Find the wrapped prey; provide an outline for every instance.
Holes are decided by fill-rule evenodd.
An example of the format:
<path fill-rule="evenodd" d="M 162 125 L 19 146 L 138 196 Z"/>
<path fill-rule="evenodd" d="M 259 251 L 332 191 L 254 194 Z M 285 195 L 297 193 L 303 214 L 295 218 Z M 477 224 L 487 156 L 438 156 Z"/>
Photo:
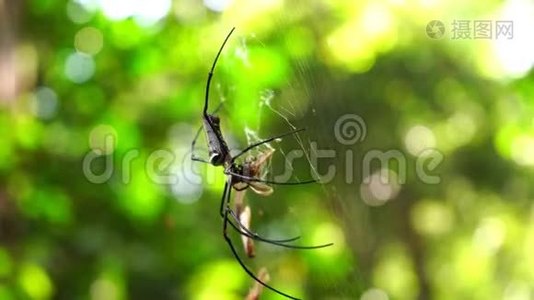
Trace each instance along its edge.
<path fill-rule="evenodd" d="M 253 258 L 255 255 L 255 248 L 253 239 L 245 235 L 241 235 L 241 237 L 245 252 L 249 258 Z M 245 228 L 250 229 L 251 215 L 251 211 L 249 206 L 247 205 L 239 215 L 239 219 L 241 223 Z"/>

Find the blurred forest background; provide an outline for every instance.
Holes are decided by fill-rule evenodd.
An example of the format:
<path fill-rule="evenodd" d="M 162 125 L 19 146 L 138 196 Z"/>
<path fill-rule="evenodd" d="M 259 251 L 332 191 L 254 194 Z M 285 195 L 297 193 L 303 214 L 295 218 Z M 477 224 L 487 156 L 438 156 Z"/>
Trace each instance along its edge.
<path fill-rule="evenodd" d="M 0 0 L 0 299 L 243 299 L 253 282 L 238 265 L 224 241 L 218 208 L 224 182 L 223 169 L 189 162 L 190 143 L 200 123 L 207 74 L 220 44 L 233 26 L 237 28 L 219 59 L 211 90 L 210 111 L 224 101 L 219 113 L 225 136 L 233 149 L 242 149 L 251 141 L 306 126 L 307 131 L 271 145 L 276 150 L 271 167 L 272 173 L 281 173 L 292 150 L 304 151 L 305 156 L 294 160 L 294 180 L 302 180 L 335 168 L 335 176 L 321 185 L 275 186 L 272 197 L 245 194 L 252 209 L 252 228 L 267 237 L 303 236 L 298 244 L 336 243 L 329 249 L 297 251 L 257 243 L 257 258 L 244 260 L 254 270 L 268 268 L 273 286 L 303 299 L 534 299 L 534 75 L 532 68 L 534 61 L 534 3 L 526 0 L 489 1 L 403 0 L 358 1 L 122 0 Z M 359 134 L 359 140 L 340 142 L 338 126 L 346 113 L 361 117 L 342 134 Z M 366 154 L 394 150 L 397 155 L 390 165 L 372 161 L 369 175 L 365 168 Z M 475 38 L 475 20 L 490 21 L 490 38 Z M 497 31 L 497 21 L 513 21 L 513 37 Z M 312 165 L 314 155 L 334 150 L 335 155 Z M 423 167 L 436 182 L 421 177 L 418 163 L 424 160 Z M 469 26 L 470 35 L 459 38 L 460 23 Z M 279 295 L 266 290 L 261 299 L 280 299 Z M 241 250 L 240 237 L 232 234 L 235 245 Z M 165 159 L 164 153 L 174 153 L 171 162 Z"/>

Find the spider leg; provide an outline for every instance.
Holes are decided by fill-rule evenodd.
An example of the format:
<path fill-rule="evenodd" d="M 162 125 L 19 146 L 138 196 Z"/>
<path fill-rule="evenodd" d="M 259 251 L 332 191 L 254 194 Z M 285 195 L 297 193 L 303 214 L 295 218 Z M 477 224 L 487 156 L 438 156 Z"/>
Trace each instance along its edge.
<path fill-rule="evenodd" d="M 226 206 L 225 215 L 230 214 L 237 224 L 236 226 L 232 221 L 228 221 L 233 228 L 240 234 L 256 240 L 275 245 L 288 248 L 297 249 L 317 249 L 327 247 L 333 245 L 333 243 L 326 244 L 314 246 L 301 246 L 284 244 L 293 241 L 300 239 L 300 236 L 295 237 L 286 239 L 277 240 L 265 238 L 256 233 L 251 231 L 245 226 L 241 222 L 239 218 L 233 210 L 229 206 L 230 197 L 226 198 L 226 193 L 231 194 L 232 185 L 227 182 L 232 180 L 231 175 L 228 180 L 225 184 L 223 195 L 221 202 L 220 213 L 223 218 L 223 207 Z"/>
<path fill-rule="evenodd" d="M 240 265 L 247 274 L 257 282 L 267 288 L 281 295 L 291 299 L 299 300 L 299 298 L 294 297 L 287 294 L 269 285 L 258 278 L 245 264 L 239 256 L 227 232 L 227 226 L 229 222 L 228 215 L 230 209 L 227 205 L 224 213 L 223 236 L 231 250 L 234 256 Z M 231 188 L 226 188 L 225 191 L 226 196 L 225 198 L 230 199 Z M 227 187 L 228 183 L 224 186 Z"/>
<path fill-rule="evenodd" d="M 241 188 L 236 188 L 235 186 L 231 186 L 237 191 L 241 191 L 246 190 L 249 186 L 247 183 L 245 186 Z"/>
<path fill-rule="evenodd" d="M 229 202 L 229 197 L 227 200 L 226 196 L 229 186 L 228 180 L 227 182 L 226 180 L 225 185 L 223 190 L 223 194 L 221 199 L 220 208 L 219 212 L 221 217 L 224 218 L 225 216 L 224 211 L 223 207 L 224 208 L 227 201 L 228 200 Z"/>
<path fill-rule="evenodd" d="M 192 154 L 191 159 L 193 161 L 201 162 L 203 163 L 210 164 L 212 163 L 199 157 L 197 157 Z"/>
<path fill-rule="evenodd" d="M 294 238 L 276 240 L 264 238 L 257 234 L 247 229 L 246 228 L 238 219 L 234 212 L 230 209 L 229 213 L 235 221 L 236 221 L 238 225 L 234 224 L 233 222 L 229 220 L 230 225 L 240 234 L 256 240 L 275 245 L 277 245 L 285 243 L 294 241 L 301 238 L 299 237 L 301 236 L 293 237 Z"/>
<path fill-rule="evenodd" d="M 238 218 L 233 211 L 228 206 L 227 208 L 228 212 L 232 217 L 239 225 L 240 228 L 237 228 L 237 225 L 233 224 L 233 222 L 229 221 L 232 227 L 241 234 L 253 239 L 256 240 L 275 245 L 282 247 L 290 248 L 295 249 L 317 249 L 326 247 L 334 245 L 332 243 L 314 246 L 307 246 L 289 245 L 284 243 L 287 242 L 293 241 L 300 238 L 300 236 L 294 238 L 283 240 L 273 240 L 264 238 L 253 232 L 241 224 Z"/>
<path fill-rule="evenodd" d="M 267 139 L 258 142 L 250 145 L 243 150 L 235 156 L 233 157 L 232 158 L 230 163 L 232 163 L 239 157 L 252 149 L 261 145 L 286 136 L 300 132 L 305 130 L 305 128 L 301 128 L 301 129 L 292 130 L 292 131 Z"/>
<path fill-rule="evenodd" d="M 225 210 L 223 209 L 226 205 L 226 210 L 229 210 L 230 214 L 238 224 L 236 226 L 233 222 L 229 221 L 230 225 L 240 234 L 244 235 L 253 239 L 262 241 L 268 243 L 272 243 L 274 244 L 294 241 L 300 238 L 300 236 L 295 237 L 287 239 L 275 240 L 264 238 L 257 234 L 248 230 L 240 221 L 238 217 L 234 214 L 236 213 L 228 207 L 230 199 L 228 195 L 228 199 L 226 195 L 227 193 L 231 193 L 227 191 L 233 187 L 226 181 L 224 188 L 223 195 L 221 199 L 220 208 L 220 214 L 223 219 L 225 216 Z M 239 229 L 243 228 L 248 231 L 248 233 Z"/>
<path fill-rule="evenodd" d="M 205 101 L 204 105 L 203 114 L 206 118 L 207 116 L 208 104 L 210 84 L 212 79 L 215 67 L 217 63 L 219 57 L 226 43 L 231 35 L 235 29 L 235 27 L 231 29 L 231 30 L 226 37 L 217 54 L 212 65 L 210 72 L 208 73 L 208 77 L 206 86 L 205 97 Z"/>
<path fill-rule="evenodd" d="M 284 185 L 296 185 L 305 184 L 315 183 L 319 182 L 316 180 L 310 180 L 295 182 L 282 182 L 265 180 L 258 178 L 243 175 L 233 172 L 228 168 L 224 171 L 226 173 L 225 174 L 233 176 L 241 179 L 245 181 L 254 182 L 260 182 L 269 184 Z"/>
<path fill-rule="evenodd" d="M 195 150 L 195 145 L 203 128 L 201 125 L 197 131 L 191 145 L 191 159 L 192 161 L 196 161 L 204 163 L 210 164 L 212 163 L 200 157 L 198 157 L 194 154 Z"/>
<path fill-rule="evenodd" d="M 226 220 L 225 222 L 225 227 L 224 225 L 223 235 L 225 240 L 229 246 L 234 256 L 245 272 L 258 283 L 271 290 L 274 292 L 291 299 L 294 299 L 299 300 L 299 298 L 294 297 L 287 294 L 269 285 L 262 281 L 246 266 L 237 253 L 237 252 L 231 240 L 227 234 L 226 230 L 227 226 L 226 225 Z"/>

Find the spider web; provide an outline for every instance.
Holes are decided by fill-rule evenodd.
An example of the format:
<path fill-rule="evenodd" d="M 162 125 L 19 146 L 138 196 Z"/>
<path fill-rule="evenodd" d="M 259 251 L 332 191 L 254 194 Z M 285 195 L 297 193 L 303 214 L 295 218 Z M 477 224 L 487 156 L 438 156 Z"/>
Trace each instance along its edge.
<path fill-rule="evenodd" d="M 295 97 L 282 97 L 273 90 L 268 88 L 260 91 L 253 103 L 256 107 L 258 118 L 257 116 L 255 124 L 245 124 L 243 131 L 246 138 L 247 145 L 259 142 L 265 139 L 270 138 L 274 135 L 303 128 L 308 129 L 305 125 L 300 127 L 296 126 L 296 122 L 308 109 L 308 102 L 304 107 L 296 107 L 293 101 Z M 250 151 L 250 156 L 256 156 L 262 152 L 268 150 L 276 150 L 275 155 L 280 155 L 285 163 L 285 167 L 289 173 L 294 174 L 295 169 L 288 158 L 285 150 L 281 145 L 285 144 L 284 141 L 292 140 L 296 142 L 298 147 L 307 163 L 309 173 L 311 178 L 318 179 L 319 175 L 310 157 L 309 145 L 310 143 L 309 138 L 303 138 L 304 135 L 309 135 L 309 131 L 298 133 L 267 143 L 255 148 Z M 247 67 L 254 68 L 248 59 L 247 48 L 247 38 L 259 43 L 263 47 L 269 46 L 259 40 L 253 34 L 249 37 L 241 37 L 239 47 L 235 50 L 235 54 Z M 273 120 L 271 124 L 281 128 L 281 124 L 285 125 L 286 130 L 282 132 L 270 133 L 263 130 L 263 124 L 265 119 Z M 298 65 L 298 70 L 297 74 L 307 73 L 305 61 Z M 299 96 L 309 99 L 309 91 L 305 84 L 298 84 L 305 89 Z M 286 82 L 286 87 L 283 88 L 291 91 L 297 89 L 292 82 Z M 297 182 L 309 179 L 310 178 L 300 178 L 296 175 L 292 175 L 291 179 Z M 269 160 L 269 165 L 265 166 L 264 169 L 273 170 Z M 225 97 L 221 97 L 221 101 L 226 101 Z M 267 170 L 263 176 L 269 172 Z"/>
<path fill-rule="evenodd" d="M 275 135 L 305 127 L 306 131 L 285 137 L 252 149 L 247 156 L 256 156 L 265 151 L 271 149 L 275 150 L 274 159 L 278 158 L 284 164 L 284 168 L 292 174 L 290 181 L 297 182 L 313 179 L 320 179 L 319 173 L 311 158 L 313 149 L 309 146 L 314 140 L 321 144 L 315 134 L 316 126 L 330 126 L 330 121 L 324 119 L 316 112 L 313 94 L 317 86 L 311 75 L 309 62 L 305 60 L 298 60 L 291 65 L 293 78 L 285 82 L 281 89 L 281 93 L 277 90 L 267 88 L 261 91 L 250 105 L 256 106 L 258 116 L 254 122 L 245 123 L 243 127 L 225 131 L 233 155 L 245 147 L 236 142 L 238 135 L 243 134 L 246 139 L 246 144 L 250 145 Z M 258 218 L 269 205 L 270 201 L 279 202 L 280 193 L 294 193 L 293 190 L 308 192 L 309 188 L 305 185 L 301 186 L 296 185 L 289 189 L 273 186 L 275 193 L 267 199 L 248 191 L 244 201 L 253 207 L 253 214 L 252 229 L 264 236 L 275 239 L 302 236 L 303 240 L 298 242 L 303 245 L 309 245 L 318 243 L 309 239 L 313 232 L 307 230 L 305 224 L 313 224 L 313 220 L 307 220 L 313 213 L 302 216 L 299 212 L 303 207 L 288 202 L 275 204 L 284 208 L 284 215 L 278 216 L 270 216 L 273 221 L 267 222 Z M 321 200 L 317 207 L 326 207 L 327 218 L 334 222 L 339 223 L 334 211 L 340 207 L 345 210 L 343 203 L 339 198 L 335 188 L 320 184 L 312 187 L 316 198 Z M 262 259 L 262 254 L 258 254 L 253 263 L 255 268 L 266 267 L 274 267 L 268 257 L 290 255 L 286 249 L 258 242 L 256 246 L 259 253 L 267 254 Z M 268 48 L 270 46 L 252 35 L 239 38 L 240 42 L 233 52 L 249 68 L 255 68 L 248 59 L 247 49 L 249 41 Z M 277 173 L 273 168 L 281 166 L 273 163 L 271 158 L 264 168 L 261 178 L 276 179 L 270 176 Z M 303 154 L 302 158 L 295 159 L 303 162 L 296 167 L 292 164 L 290 154 L 294 150 L 298 150 Z M 337 286 L 336 279 L 322 279 L 327 287 Z M 220 100 L 229 104 L 221 89 L 219 84 Z M 325 251 L 323 250 L 303 250 L 295 255 L 306 256 L 306 251 Z M 282 132 L 271 132 L 272 128 L 283 128 Z M 313 120 L 313 124 L 302 123 L 302 120 Z M 322 239 L 319 243 L 327 243 L 331 241 Z M 298 177 L 297 173 L 310 174 Z M 287 150 L 288 145 L 297 147 Z M 240 88 L 233 85 L 230 90 Z M 231 121 L 239 123 L 240 119 Z M 301 167 L 308 168 L 300 171 Z M 340 291 L 340 295 L 347 293 Z"/>
<path fill-rule="evenodd" d="M 320 133 L 320 129 L 332 126 L 332 121 L 317 112 L 318 86 L 311 71 L 314 58 L 292 60 L 290 64 L 290 75 L 286 81 L 276 87 L 262 89 L 244 103 L 238 103 L 236 95 L 242 87 L 230 76 L 237 71 L 229 68 L 235 62 L 252 69 L 257 68 L 249 59 L 249 47 L 263 47 L 268 51 L 274 51 L 269 43 L 258 38 L 253 34 L 240 35 L 237 31 L 225 48 L 216 67 L 211 88 L 208 111 L 220 116 L 223 135 L 231 151 L 231 155 L 235 155 L 249 145 L 280 134 L 302 128 L 307 130 L 256 147 L 238 159 L 238 163 L 242 163 L 248 158 L 255 157 L 269 150 L 275 150 L 272 157 L 262 169 L 261 178 L 280 181 L 277 177 L 281 168 L 292 175 L 286 181 L 297 182 L 320 178 L 317 166 L 312 162 L 313 150 L 312 143 L 317 143 L 322 149 L 328 143 Z M 252 220 L 250 229 L 267 238 L 280 239 L 302 236 L 295 244 L 309 246 L 332 242 L 339 243 L 339 240 L 331 240 L 329 235 L 316 235 L 323 222 L 330 224 L 342 224 L 338 210 L 348 211 L 332 184 L 310 184 L 308 185 L 282 186 L 272 185 L 274 193 L 266 198 L 249 190 L 244 196 L 244 203 L 252 208 Z M 176 173 L 182 177 L 171 188 L 181 203 L 191 203 L 198 200 L 205 190 L 211 190 L 214 194 L 221 193 L 224 179 L 221 169 L 206 164 L 192 163 L 188 154 L 190 145 L 183 144 L 177 157 L 185 157 Z M 264 267 L 268 268 L 272 278 L 271 285 L 284 290 L 282 271 L 287 262 L 299 257 L 300 265 L 308 265 L 309 259 L 321 259 L 329 249 L 309 250 L 293 250 L 256 242 L 257 257 L 246 262 L 253 271 Z M 176 127 L 172 136 L 172 141 L 189 141 L 198 128 L 198 123 L 193 127 Z M 325 290 L 330 290 L 339 285 L 338 279 L 312 274 L 307 277 L 316 277 L 314 282 L 324 282 Z M 194 154 L 207 159 L 207 146 L 205 133 L 201 132 Z M 241 119 L 235 116 L 241 105 L 247 105 L 247 111 L 255 112 L 255 118 Z M 239 250 L 243 247 L 241 239 L 233 233 L 234 244 Z M 293 151 L 299 151 L 303 156 L 292 159 Z M 233 191 L 231 205 L 235 203 L 237 193 Z M 348 293 L 340 289 L 340 296 Z"/>

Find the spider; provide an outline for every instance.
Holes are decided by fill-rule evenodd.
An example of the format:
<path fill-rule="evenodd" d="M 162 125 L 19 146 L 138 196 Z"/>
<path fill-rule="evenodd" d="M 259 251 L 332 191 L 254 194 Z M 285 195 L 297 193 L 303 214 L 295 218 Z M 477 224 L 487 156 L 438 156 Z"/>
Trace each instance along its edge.
<path fill-rule="evenodd" d="M 281 182 L 266 180 L 259 178 L 261 169 L 271 156 L 273 151 L 261 154 L 257 157 L 250 157 L 240 164 L 237 159 L 252 150 L 260 146 L 287 136 L 299 133 L 305 129 L 297 129 L 251 144 L 234 156 L 230 154 L 229 148 L 223 137 L 220 126 L 220 118 L 215 114 L 221 106 L 217 107 L 212 115 L 208 113 L 208 108 L 210 84 L 217 61 L 225 45 L 235 28 L 232 28 L 226 37 L 218 51 L 208 75 L 205 93 L 205 99 L 202 117 L 203 125 L 197 132 L 191 144 L 191 159 L 216 166 L 224 166 L 224 172 L 227 176 L 221 199 L 219 213 L 223 220 L 223 236 L 234 256 L 245 272 L 258 283 L 275 292 L 291 299 L 298 299 L 283 292 L 269 285 L 265 281 L 260 279 L 263 276 L 257 276 L 248 268 L 240 257 L 228 234 L 228 224 L 242 236 L 252 240 L 256 240 L 284 247 L 298 249 L 315 249 L 329 246 L 333 243 L 315 246 L 301 246 L 286 244 L 301 238 L 297 237 L 277 240 L 265 238 L 253 232 L 249 228 L 248 220 L 243 224 L 240 217 L 241 212 L 237 213 L 230 208 L 231 190 L 242 191 L 250 187 L 255 192 L 261 195 L 270 195 L 273 191 L 269 184 L 286 185 L 296 185 L 313 183 L 317 180 L 311 180 L 299 182 Z M 208 147 L 209 161 L 194 155 L 195 144 L 203 128 L 206 134 Z M 253 256 L 251 251 L 244 250 L 249 257 Z"/>

